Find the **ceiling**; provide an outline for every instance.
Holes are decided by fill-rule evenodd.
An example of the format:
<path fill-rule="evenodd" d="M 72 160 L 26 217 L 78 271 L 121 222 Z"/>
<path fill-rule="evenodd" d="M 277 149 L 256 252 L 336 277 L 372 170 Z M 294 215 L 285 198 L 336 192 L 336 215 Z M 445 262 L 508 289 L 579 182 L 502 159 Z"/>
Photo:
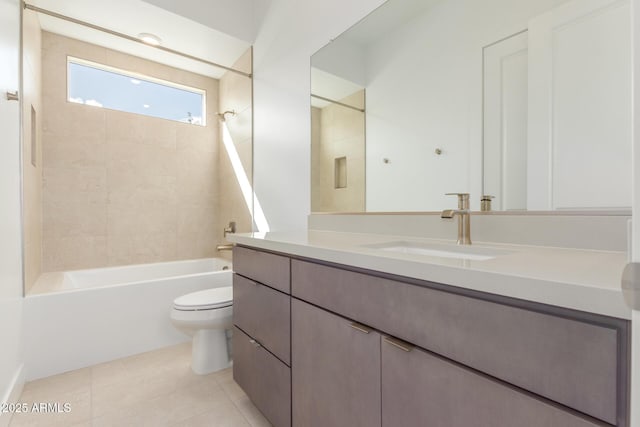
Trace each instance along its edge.
<path fill-rule="evenodd" d="M 164 47 L 212 62 L 231 67 L 240 56 L 250 47 L 251 43 L 161 8 L 141 0 L 111 0 L 107 2 L 96 0 L 27 0 L 29 4 L 121 33 L 135 37 L 140 33 L 151 33 L 161 38 Z M 39 13 L 40 24 L 43 30 L 113 49 L 178 68 L 219 79 L 226 70 L 165 52 L 143 44 L 131 41 L 80 25 Z M 234 13 L 241 13 L 244 9 L 235 9 Z M 202 14 L 212 12 L 206 9 Z M 215 1 L 208 3 L 213 6 Z"/>

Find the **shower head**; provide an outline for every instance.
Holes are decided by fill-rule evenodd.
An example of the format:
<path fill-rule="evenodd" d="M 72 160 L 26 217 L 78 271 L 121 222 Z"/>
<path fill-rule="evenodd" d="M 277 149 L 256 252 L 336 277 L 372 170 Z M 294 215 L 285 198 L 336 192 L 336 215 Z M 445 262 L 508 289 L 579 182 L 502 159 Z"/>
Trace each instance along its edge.
<path fill-rule="evenodd" d="M 228 110 L 222 113 L 217 113 L 218 116 L 220 121 L 225 122 L 226 120 L 226 115 L 229 114 L 232 116 L 235 116 L 236 114 L 234 110 Z"/>

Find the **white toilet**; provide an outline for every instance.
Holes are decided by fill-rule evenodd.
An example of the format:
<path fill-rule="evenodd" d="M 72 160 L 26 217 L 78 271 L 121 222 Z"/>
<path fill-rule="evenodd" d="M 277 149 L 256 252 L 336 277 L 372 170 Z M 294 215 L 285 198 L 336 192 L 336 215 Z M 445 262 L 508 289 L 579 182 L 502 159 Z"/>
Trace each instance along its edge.
<path fill-rule="evenodd" d="M 171 320 L 176 328 L 193 337 L 192 350 L 192 370 L 197 374 L 203 375 L 226 368 L 231 364 L 228 352 L 226 330 L 232 329 L 232 310 L 233 294 L 231 285 L 199 291 L 182 296 L 174 300 L 174 304 L 171 314 Z"/>

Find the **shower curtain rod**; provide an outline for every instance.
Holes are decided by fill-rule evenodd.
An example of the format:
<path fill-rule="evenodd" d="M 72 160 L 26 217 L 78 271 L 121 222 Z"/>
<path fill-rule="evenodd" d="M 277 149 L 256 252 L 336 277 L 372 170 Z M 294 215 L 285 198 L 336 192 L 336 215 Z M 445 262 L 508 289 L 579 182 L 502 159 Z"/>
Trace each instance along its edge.
<path fill-rule="evenodd" d="M 151 45 L 135 37 L 121 33 L 96 25 L 67 16 L 23 2 L 24 8 L 25 9 L 40 13 L 64 20 L 93 29 L 112 35 L 132 41 L 137 43 L 169 53 L 177 55 L 196 61 L 219 68 L 251 78 L 252 78 L 252 74 L 248 73 L 194 56 L 161 46 L 157 46 Z"/>
<path fill-rule="evenodd" d="M 364 113 L 366 109 L 363 109 L 353 106 L 328 98 L 313 94 L 310 94 L 311 97 L 326 101 L 332 103 L 348 108 Z"/>

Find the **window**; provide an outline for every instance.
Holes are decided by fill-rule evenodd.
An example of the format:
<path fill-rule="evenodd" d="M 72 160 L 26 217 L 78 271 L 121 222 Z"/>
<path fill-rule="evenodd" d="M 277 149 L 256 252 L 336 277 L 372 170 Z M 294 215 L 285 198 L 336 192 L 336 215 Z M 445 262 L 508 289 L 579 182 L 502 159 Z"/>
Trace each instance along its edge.
<path fill-rule="evenodd" d="M 105 108 L 204 126 L 205 122 L 205 91 L 121 70 L 76 58 L 68 57 L 68 101 L 92 106 Z"/>

